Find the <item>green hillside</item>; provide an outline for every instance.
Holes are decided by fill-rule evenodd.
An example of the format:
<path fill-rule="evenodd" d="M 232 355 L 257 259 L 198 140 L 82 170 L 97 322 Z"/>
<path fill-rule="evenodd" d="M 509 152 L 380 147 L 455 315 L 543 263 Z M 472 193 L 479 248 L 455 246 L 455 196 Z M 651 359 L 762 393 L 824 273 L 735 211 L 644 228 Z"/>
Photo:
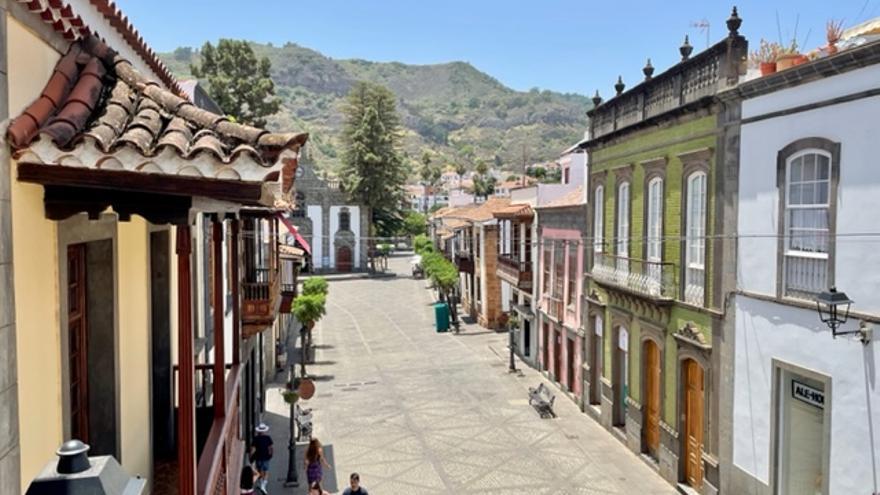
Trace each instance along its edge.
<path fill-rule="evenodd" d="M 315 162 L 323 168 L 334 169 L 338 163 L 339 150 L 338 135 L 342 125 L 341 101 L 355 81 L 364 80 L 385 85 L 398 96 L 398 107 L 405 128 L 404 151 L 415 160 L 426 149 L 441 155 L 441 161 L 454 163 L 470 145 L 477 158 L 501 162 L 506 169 L 518 169 L 522 165 L 524 152 L 527 163 L 555 159 L 561 151 L 582 138 L 590 101 L 582 95 L 533 90 L 526 92 L 514 91 L 464 61 L 432 65 L 410 65 L 399 63 L 379 63 L 360 60 L 336 60 L 290 42 L 283 46 L 253 44 L 255 52 L 270 59 L 277 92 L 282 101 L 282 110 L 269 121 L 274 128 L 301 129 L 312 133 L 310 152 Z M 162 59 L 179 78 L 191 77 L 189 65 L 198 61 L 198 52 L 190 48 L 179 48 L 172 53 L 161 54 Z"/>

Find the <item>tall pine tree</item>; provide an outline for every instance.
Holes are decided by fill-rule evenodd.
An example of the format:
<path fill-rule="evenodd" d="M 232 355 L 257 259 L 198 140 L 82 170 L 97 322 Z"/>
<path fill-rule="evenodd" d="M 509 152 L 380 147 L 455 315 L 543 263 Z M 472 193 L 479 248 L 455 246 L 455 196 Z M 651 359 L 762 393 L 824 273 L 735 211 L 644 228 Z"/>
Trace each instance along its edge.
<path fill-rule="evenodd" d="M 344 107 L 345 121 L 342 136 L 344 150 L 342 158 L 342 176 L 345 189 L 353 198 L 369 207 L 377 233 L 382 236 L 392 235 L 402 224 L 401 206 L 406 175 L 404 164 L 399 152 L 400 122 L 393 93 L 385 87 L 365 82 L 357 82 L 349 93 Z"/>

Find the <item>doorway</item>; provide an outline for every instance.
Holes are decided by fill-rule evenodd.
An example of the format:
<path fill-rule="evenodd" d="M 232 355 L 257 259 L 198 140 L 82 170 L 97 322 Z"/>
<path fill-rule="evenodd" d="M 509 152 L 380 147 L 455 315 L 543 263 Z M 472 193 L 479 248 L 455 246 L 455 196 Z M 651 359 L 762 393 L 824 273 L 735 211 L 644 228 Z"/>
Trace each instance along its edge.
<path fill-rule="evenodd" d="M 345 273 L 352 271 L 352 251 L 350 247 L 346 246 L 341 246 L 337 248 L 336 255 L 336 260 L 335 262 L 337 271 Z"/>
<path fill-rule="evenodd" d="M 556 382 L 562 382 L 561 371 L 561 363 L 562 359 L 561 352 L 561 343 L 562 337 L 559 331 L 553 331 L 554 339 L 554 356 L 553 360 L 554 364 L 553 371 L 553 377 Z"/>
<path fill-rule="evenodd" d="M 612 355 L 612 383 L 614 395 L 614 400 L 612 410 L 612 425 L 621 428 L 625 427 L 626 413 L 626 398 L 628 394 L 628 371 L 627 367 L 628 355 L 628 332 L 625 327 L 619 326 L 616 330 L 616 339 L 614 351 Z"/>
<path fill-rule="evenodd" d="M 112 455 L 118 457 L 116 344 L 115 333 L 114 260 L 112 239 L 67 245 L 67 348 L 70 438 L 80 439 L 91 446 L 90 452 L 96 455 Z"/>
<path fill-rule="evenodd" d="M 572 338 L 567 338 L 567 362 L 568 366 L 567 381 L 568 392 L 575 393 L 575 368 L 577 365 L 575 357 L 575 340 Z"/>
<path fill-rule="evenodd" d="M 808 495 L 827 493 L 826 458 L 827 453 L 825 419 L 826 386 L 821 380 L 784 369 L 779 369 L 776 400 L 777 448 L 776 470 L 777 474 L 777 492 L 781 495 L 810 494 Z"/>
<path fill-rule="evenodd" d="M 687 358 L 682 364 L 682 372 L 684 387 L 684 446 L 685 480 L 692 488 L 699 489 L 702 485 L 703 475 L 701 454 L 703 446 L 703 419 L 704 375 L 702 367 L 695 361 Z"/>
<path fill-rule="evenodd" d="M 549 326 L 546 322 L 543 324 L 542 339 L 543 344 L 542 349 L 542 365 L 544 371 L 550 371 L 549 358 L 549 347 L 551 344 L 550 339 Z"/>
<path fill-rule="evenodd" d="M 599 405 L 601 401 L 601 386 L 603 345 L 602 332 L 603 334 L 603 318 L 599 315 L 593 316 L 593 330 L 590 334 L 590 384 L 589 403 L 592 405 Z"/>
<path fill-rule="evenodd" d="M 530 321 L 527 319 L 523 319 L 523 335 L 524 357 L 530 357 L 531 329 Z"/>
<path fill-rule="evenodd" d="M 646 453 L 657 461 L 660 441 L 660 385 L 661 375 L 660 352 L 658 345 L 651 339 L 644 342 L 643 353 L 645 387 L 644 391 L 645 401 L 645 415 L 643 431 L 644 447 Z"/>

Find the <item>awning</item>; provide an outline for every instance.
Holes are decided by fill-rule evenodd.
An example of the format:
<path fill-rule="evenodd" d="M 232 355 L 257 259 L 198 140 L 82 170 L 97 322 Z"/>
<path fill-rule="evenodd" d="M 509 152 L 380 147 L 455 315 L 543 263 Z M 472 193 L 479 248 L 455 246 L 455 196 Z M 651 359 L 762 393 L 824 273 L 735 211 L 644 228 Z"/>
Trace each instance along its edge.
<path fill-rule="evenodd" d="M 309 244 L 299 233 L 296 227 L 282 214 L 278 212 L 277 216 L 285 226 L 289 232 L 293 235 L 296 241 L 305 251 L 305 252 L 311 256 L 311 249 Z"/>

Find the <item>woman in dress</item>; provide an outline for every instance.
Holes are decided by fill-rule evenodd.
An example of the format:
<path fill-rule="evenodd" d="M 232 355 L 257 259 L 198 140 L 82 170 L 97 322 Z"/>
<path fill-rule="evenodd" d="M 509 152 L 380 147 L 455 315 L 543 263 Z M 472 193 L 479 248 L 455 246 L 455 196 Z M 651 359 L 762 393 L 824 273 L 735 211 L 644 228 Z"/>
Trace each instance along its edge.
<path fill-rule="evenodd" d="M 306 451 L 305 460 L 306 471 L 308 484 L 311 485 L 316 482 L 320 483 L 323 479 L 323 467 L 330 468 L 329 464 L 325 459 L 322 446 L 320 442 L 317 438 L 312 438 Z"/>

